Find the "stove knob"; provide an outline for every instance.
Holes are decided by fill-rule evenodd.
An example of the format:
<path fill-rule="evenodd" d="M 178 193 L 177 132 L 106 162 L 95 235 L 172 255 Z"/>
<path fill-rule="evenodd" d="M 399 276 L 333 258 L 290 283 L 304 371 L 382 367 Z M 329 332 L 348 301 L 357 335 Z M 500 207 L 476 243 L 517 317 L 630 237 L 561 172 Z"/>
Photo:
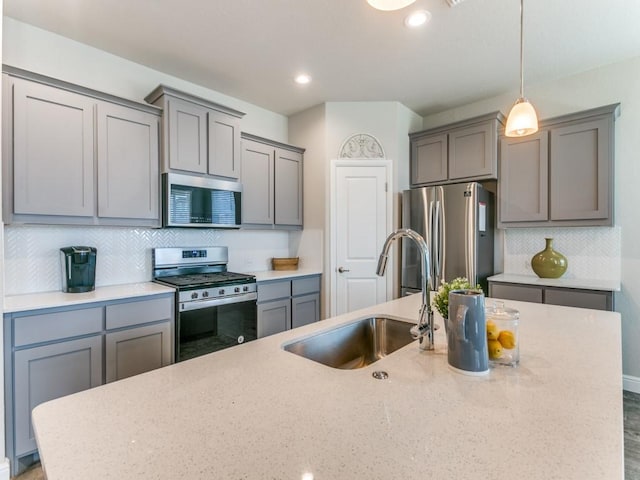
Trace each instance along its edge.
<path fill-rule="evenodd" d="M 191 295 L 191 299 L 195 299 L 194 300 L 198 298 L 198 293 L 194 292 Z"/>
<path fill-rule="evenodd" d="M 239 287 L 235 287 L 234 291 L 235 293 L 239 293 L 240 292 L 240 288 Z"/>
<path fill-rule="evenodd" d="M 209 292 L 208 291 L 204 291 L 202 294 L 202 298 L 203 297 L 205 298 L 209 296 Z"/>
<path fill-rule="evenodd" d="M 224 289 L 220 289 L 218 292 L 219 295 L 223 295 L 225 294 L 225 290 Z"/>
<path fill-rule="evenodd" d="M 244 292 L 248 292 L 249 291 L 249 287 L 248 286 L 244 286 L 243 289 Z"/>

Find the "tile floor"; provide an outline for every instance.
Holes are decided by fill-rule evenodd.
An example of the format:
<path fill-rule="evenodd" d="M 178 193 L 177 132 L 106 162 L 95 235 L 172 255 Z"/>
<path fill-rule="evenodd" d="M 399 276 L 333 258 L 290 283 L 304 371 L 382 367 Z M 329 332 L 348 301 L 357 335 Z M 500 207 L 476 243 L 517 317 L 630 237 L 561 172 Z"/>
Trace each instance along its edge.
<path fill-rule="evenodd" d="M 625 465 L 625 480 L 640 480 L 640 394 L 623 391 L 623 398 L 624 420 L 624 443 Z M 15 480 L 44 480 L 44 474 L 38 464 L 13 479 Z"/>

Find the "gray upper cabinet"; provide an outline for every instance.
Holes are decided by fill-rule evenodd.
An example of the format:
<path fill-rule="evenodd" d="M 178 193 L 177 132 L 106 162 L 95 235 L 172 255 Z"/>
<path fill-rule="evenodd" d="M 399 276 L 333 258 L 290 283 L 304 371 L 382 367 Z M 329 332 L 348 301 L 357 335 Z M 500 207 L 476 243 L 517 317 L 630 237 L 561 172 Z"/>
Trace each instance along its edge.
<path fill-rule="evenodd" d="M 168 156 L 170 169 L 180 170 L 201 173 L 207 173 L 206 109 L 183 100 L 172 97 L 168 102 L 164 115 L 168 117 Z"/>
<path fill-rule="evenodd" d="M 411 185 L 421 185 L 436 182 L 445 182 L 448 178 L 448 134 L 442 134 L 428 135 L 411 141 Z"/>
<path fill-rule="evenodd" d="M 240 118 L 222 114 L 218 112 L 208 111 L 208 173 L 214 175 L 235 179 L 239 179 L 241 174 L 240 165 L 241 160 L 240 137 Z"/>
<path fill-rule="evenodd" d="M 493 113 L 436 128 L 410 134 L 411 148 L 410 175 L 412 187 L 433 184 L 452 183 L 464 181 L 491 179 L 497 179 L 497 154 L 498 130 L 504 125 L 504 118 L 500 112 Z"/>
<path fill-rule="evenodd" d="M 500 218 L 503 222 L 518 221 L 547 221 L 548 214 L 548 131 L 539 131 L 538 133 L 522 138 L 502 138 L 500 144 L 500 166 L 499 199 Z"/>
<path fill-rule="evenodd" d="M 106 225 L 160 227 L 159 202 L 159 127 L 160 109 L 11 67 L 3 66 L 3 218 L 6 223 L 37 223 L 41 224 Z"/>
<path fill-rule="evenodd" d="M 537 134 L 521 138 L 502 138 L 500 144 L 499 215 L 499 228 L 543 226 L 613 226 L 614 156 L 614 122 L 619 113 L 619 103 L 540 122 L 540 129 Z"/>
<path fill-rule="evenodd" d="M 160 84 L 144 99 L 148 102 L 163 108 L 162 147 L 163 153 L 162 172 L 174 171 L 189 172 L 238 180 L 241 172 L 240 129 L 240 121 L 244 113 L 193 95 Z"/>
<path fill-rule="evenodd" d="M 93 118 L 94 101 L 88 97 L 49 86 L 21 79 L 15 79 L 12 83 L 7 81 L 5 85 L 12 94 L 13 115 L 5 125 L 12 126 L 13 154 L 13 211 L 17 214 L 65 215 L 91 217 L 94 212 L 94 125 Z M 10 101 L 5 105 L 5 111 L 11 115 Z"/>
<path fill-rule="evenodd" d="M 242 180 L 243 184 L 242 219 L 244 228 L 300 229 L 303 225 L 303 157 L 304 149 L 283 144 L 242 132 Z"/>
<path fill-rule="evenodd" d="M 97 153 L 98 165 L 98 217 L 153 219 L 159 218 L 159 136 L 159 118 L 155 115 L 103 102 L 97 106 L 97 128 L 99 141 Z"/>
<path fill-rule="evenodd" d="M 275 178 L 274 184 L 275 194 L 275 225 L 287 225 L 302 226 L 303 222 L 303 173 L 302 154 L 299 152 L 277 148 L 275 155 L 275 166 L 274 170 Z"/>

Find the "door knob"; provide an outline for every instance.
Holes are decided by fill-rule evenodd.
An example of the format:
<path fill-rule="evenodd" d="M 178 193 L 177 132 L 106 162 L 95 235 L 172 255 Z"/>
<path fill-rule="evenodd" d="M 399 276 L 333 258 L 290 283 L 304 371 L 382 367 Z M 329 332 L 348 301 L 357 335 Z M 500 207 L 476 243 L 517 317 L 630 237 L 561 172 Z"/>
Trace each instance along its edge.
<path fill-rule="evenodd" d="M 344 267 L 339 267 L 338 270 L 339 273 L 349 272 L 351 270 L 347 269 L 342 268 Z"/>

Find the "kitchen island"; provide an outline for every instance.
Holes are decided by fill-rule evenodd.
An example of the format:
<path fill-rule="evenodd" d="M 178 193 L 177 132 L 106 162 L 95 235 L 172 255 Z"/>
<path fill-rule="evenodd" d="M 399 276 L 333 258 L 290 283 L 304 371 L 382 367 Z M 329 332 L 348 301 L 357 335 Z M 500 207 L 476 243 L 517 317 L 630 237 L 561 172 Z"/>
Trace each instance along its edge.
<path fill-rule="evenodd" d="M 517 478 L 522 479 L 623 479 L 623 431 L 620 315 L 616 313 L 509 301 L 507 305 L 520 311 L 520 366 L 494 368 L 484 377 L 465 376 L 448 368 L 443 327 L 436 333 L 436 351 L 420 352 L 416 341 L 361 370 L 336 370 L 283 350 L 282 344 L 374 313 L 415 320 L 419 306 L 419 294 L 364 309 L 45 403 L 34 409 L 33 418 L 42 461 L 48 480 L 99 479 L 417 479 Z M 386 370 L 389 379 L 373 379 L 372 371 Z"/>

